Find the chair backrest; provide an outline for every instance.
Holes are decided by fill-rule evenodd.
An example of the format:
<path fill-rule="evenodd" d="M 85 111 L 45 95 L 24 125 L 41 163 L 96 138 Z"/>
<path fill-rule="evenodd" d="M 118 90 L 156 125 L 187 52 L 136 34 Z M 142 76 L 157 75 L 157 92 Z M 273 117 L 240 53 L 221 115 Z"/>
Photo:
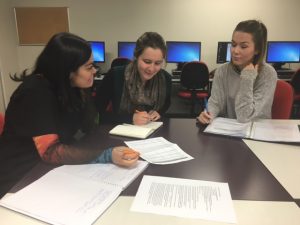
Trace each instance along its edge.
<path fill-rule="evenodd" d="M 184 65 L 182 69 L 180 80 L 182 86 L 188 89 L 199 89 L 203 88 L 207 86 L 209 82 L 209 71 L 207 66 L 204 62 L 198 61 L 192 61 L 194 62 L 189 62 Z"/>
<path fill-rule="evenodd" d="M 0 136 L 2 134 L 4 126 L 4 116 L 1 112 L 0 114 Z"/>
<path fill-rule="evenodd" d="M 118 66 L 121 66 L 129 64 L 131 61 L 130 59 L 122 57 L 120 57 L 113 59 L 113 60 L 111 64 L 111 68 Z"/>
<path fill-rule="evenodd" d="M 300 93 L 300 67 L 294 74 L 291 80 L 291 84 L 293 87 L 295 91 L 296 92 Z"/>
<path fill-rule="evenodd" d="M 290 119 L 293 103 L 293 94 L 294 94 L 292 86 L 287 82 L 282 80 L 277 80 L 277 83 L 274 95 L 274 98 L 272 108 L 272 119 Z"/>

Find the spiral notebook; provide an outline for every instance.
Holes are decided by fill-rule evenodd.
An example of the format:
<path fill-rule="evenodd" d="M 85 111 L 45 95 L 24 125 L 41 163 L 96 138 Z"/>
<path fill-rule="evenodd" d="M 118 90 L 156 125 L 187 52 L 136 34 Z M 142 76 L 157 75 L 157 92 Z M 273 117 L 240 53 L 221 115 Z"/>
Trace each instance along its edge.
<path fill-rule="evenodd" d="M 147 167 L 148 163 L 144 161 L 138 161 L 135 167 L 127 168 L 119 167 L 113 164 L 97 164 L 75 165 L 62 166 L 52 170 L 39 179 L 14 194 L 6 196 L 0 200 L 0 205 L 13 210 L 19 212 L 48 223 L 56 225 L 90 225 L 113 203 L 124 189 Z"/>

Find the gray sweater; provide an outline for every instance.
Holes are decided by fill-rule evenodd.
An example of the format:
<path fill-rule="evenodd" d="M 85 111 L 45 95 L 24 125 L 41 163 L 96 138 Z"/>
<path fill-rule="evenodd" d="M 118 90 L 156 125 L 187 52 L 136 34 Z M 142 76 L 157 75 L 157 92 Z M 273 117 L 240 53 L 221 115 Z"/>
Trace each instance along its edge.
<path fill-rule="evenodd" d="M 277 80 L 277 74 L 273 67 L 267 64 L 263 64 L 259 73 L 254 70 L 247 70 L 243 71 L 239 74 L 233 67 L 231 63 L 226 63 L 217 69 L 214 76 L 211 95 L 208 102 L 208 110 L 213 117 L 223 117 L 236 119 L 240 122 L 247 122 L 259 118 L 270 119 L 274 93 Z"/>

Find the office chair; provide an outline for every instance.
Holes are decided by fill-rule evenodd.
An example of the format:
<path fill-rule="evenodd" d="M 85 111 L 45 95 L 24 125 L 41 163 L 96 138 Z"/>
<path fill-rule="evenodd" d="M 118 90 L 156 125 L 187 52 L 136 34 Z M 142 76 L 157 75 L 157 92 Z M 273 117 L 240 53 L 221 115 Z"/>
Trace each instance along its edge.
<path fill-rule="evenodd" d="M 293 117 L 298 118 L 300 118 L 300 67 L 294 74 L 292 77 L 291 82 L 291 84 L 294 90 L 294 98 L 293 113 Z"/>
<path fill-rule="evenodd" d="M 4 116 L 1 112 L 0 114 L 0 136 L 2 134 L 4 127 Z"/>
<path fill-rule="evenodd" d="M 128 65 L 131 61 L 130 59 L 123 57 L 119 57 L 114 59 L 113 60 L 111 64 L 111 68 L 118 66 Z"/>
<path fill-rule="evenodd" d="M 288 82 L 281 80 L 277 80 L 276 88 L 275 90 L 272 108 L 272 119 L 290 119 L 291 114 L 293 105 L 293 98 L 294 92 L 292 87 Z"/>
<path fill-rule="evenodd" d="M 209 71 L 207 66 L 204 62 L 198 61 L 192 61 L 194 62 L 189 62 L 184 65 L 182 69 L 181 77 L 180 78 L 180 82 L 182 89 L 178 92 L 178 96 L 185 99 L 189 99 L 191 102 L 191 108 L 190 112 L 191 116 L 193 116 L 195 112 L 195 107 L 198 99 L 199 100 L 200 100 L 202 104 L 202 109 L 203 107 L 204 99 L 209 97 L 209 95 L 207 90 L 205 90 L 209 82 Z"/>
<path fill-rule="evenodd" d="M 111 68 L 119 66 L 121 66 L 129 64 L 131 61 L 130 59 L 123 57 L 118 57 L 114 59 L 113 60 L 111 63 Z M 107 112 L 112 112 L 112 104 L 110 101 L 106 109 Z M 96 88 L 95 86 L 92 92 L 92 97 L 96 98 Z"/>

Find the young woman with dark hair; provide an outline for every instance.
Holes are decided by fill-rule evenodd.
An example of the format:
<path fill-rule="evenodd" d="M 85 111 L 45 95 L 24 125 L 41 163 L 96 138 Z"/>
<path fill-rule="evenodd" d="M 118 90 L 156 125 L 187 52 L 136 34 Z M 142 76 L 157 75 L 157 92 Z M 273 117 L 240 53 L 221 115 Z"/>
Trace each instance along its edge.
<path fill-rule="evenodd" d="M 6 193 L 24 174 L 41 160 L 53 164 L 73 164 L 111 162 L 123 166 L 132 166 L 138 158 L 138 153 L 132 151 L 129 161 L 123 146 L 106 149 L 86 149 L 79 145 L 78 135 L 91 133 L 96 124 L 97 113 L 90 92 L 96 70 L 93 63 L 93 58 L 90 46 L 87 41 L 73 34 L 67 33 L 59 33 L 52 37 L 37 59 L 34 69 L 29 75 L 24 71 L 20 77 L 14 75 L 13 80 L 23 81 L 12 95 L 5 114 L 5 127 L 0 139 L 0 197 Z"/>

